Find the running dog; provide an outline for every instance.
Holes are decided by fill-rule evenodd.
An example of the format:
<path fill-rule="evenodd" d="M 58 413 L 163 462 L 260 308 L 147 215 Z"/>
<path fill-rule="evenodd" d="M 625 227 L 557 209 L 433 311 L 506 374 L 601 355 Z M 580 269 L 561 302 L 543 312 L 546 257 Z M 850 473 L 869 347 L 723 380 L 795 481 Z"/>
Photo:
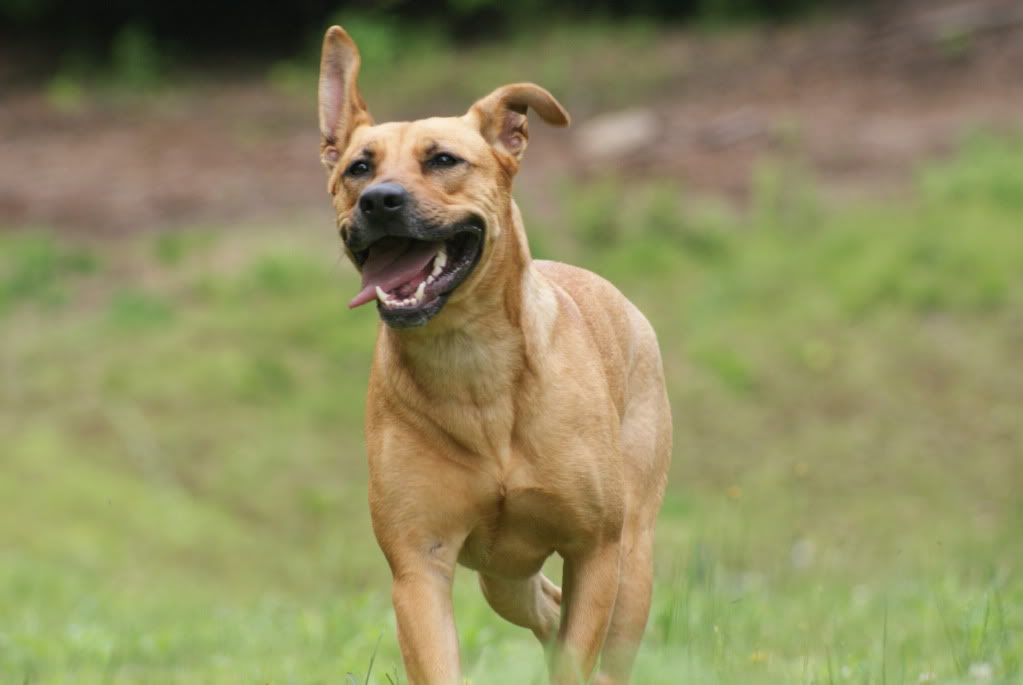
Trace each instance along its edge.
<path fill-rule="evenodd" d="M 527 110 L 553 126 L 568 126 L 569 114 L 548 91 L 531 83 L 506 84 L 474 103 L 463 116 L 374 124 L 356 84 L 361 59 L 356 45 L 340 26 L 328 29 L 323 46 L 319 87 L 320 150 L 345 252 L 361 274 L 361 287 L 349 306 L 375 303 L 380 321 L 367 397 L 366 424 L 373 529 L 393 575 L 392 597 L 407 676 L 411 685 L 461 685 L 460 657 L 450 594 L 456 563 L 477 571 L 485 599 L 501 617 L 532 631 L 550 649 L 549 672 L 553 684 L 626 684 L 648 616 L 651 594 L 654 527 L 666 481 L 671 451 L 671 418 L 656 335 L 647 320 L 613 285 L 591 272 L 561 263 L 532 260 L 520 213 L 510 192 L 528 141 Z M 556 553 L 564 559 L 562 589 L 540 573 L 544 560 Z"/>

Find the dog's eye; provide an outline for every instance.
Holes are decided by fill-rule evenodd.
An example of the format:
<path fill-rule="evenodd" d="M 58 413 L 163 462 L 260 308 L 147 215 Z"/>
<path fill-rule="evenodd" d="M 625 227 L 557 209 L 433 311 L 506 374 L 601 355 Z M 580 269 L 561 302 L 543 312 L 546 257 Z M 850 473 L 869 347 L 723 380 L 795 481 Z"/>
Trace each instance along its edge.
<path fill-rule="evenodd" d="M 358 177 L 366 175 L 371 170 L 368 162 L 361 160 L 357 160 L 350 165 L 346 171 L 346 175 L 353 177 Z"/>
<path fill-rule="evenodd" d="M 448 153 L 438 153 L 429 159 L 427 163 L 429 167 L 438 168 L 446 168 L 453 167 L 461 161 L 460 159 Z"/>

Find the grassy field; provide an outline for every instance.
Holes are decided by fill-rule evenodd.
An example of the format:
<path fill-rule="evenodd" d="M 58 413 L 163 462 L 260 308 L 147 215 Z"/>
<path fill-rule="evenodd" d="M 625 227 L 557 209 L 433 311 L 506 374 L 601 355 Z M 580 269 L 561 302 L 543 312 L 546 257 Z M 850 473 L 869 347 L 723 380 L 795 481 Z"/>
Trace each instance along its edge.
<path fill-rule="evenodd" d="M 610 278 L 649 315 L 659 333 L 669 379 L 677 437 L 672 476 L 659 528 L 656 596 L 635 683 L 1023 683 L 1023 173 L 1023 143 L 978 137 L 956 161 L 920 172 L 916 190 L 897 205 L 821 207 L 811 186 L 793 180 L 782 165 L 762 169 L 755 206 L 743 216 L 677 197 L 655 185 L 629 195 L 624 207 L 607 190 L 614 178 L 570 188 L 559 216 L 524 206 L 537 255 L 583 264 Z M 356 283 L 351 267 L 339 261 L 331 227 L 297 216 L 285 226 L 186 227 L 177 232 L 98 243 L 24 227 L 0 233 L 0 683 L 361 683 L 375 653 L 371 683 L 403 682 L 388 597 L 388 573 L 367 525 L 361 416 L 376 314 L 344 309 Z M 531 636 L 492 615 L 465 570 L 456 580 L 456 604 L 466 676 L 474 684 L 542 683 L 542 655 Z"/>

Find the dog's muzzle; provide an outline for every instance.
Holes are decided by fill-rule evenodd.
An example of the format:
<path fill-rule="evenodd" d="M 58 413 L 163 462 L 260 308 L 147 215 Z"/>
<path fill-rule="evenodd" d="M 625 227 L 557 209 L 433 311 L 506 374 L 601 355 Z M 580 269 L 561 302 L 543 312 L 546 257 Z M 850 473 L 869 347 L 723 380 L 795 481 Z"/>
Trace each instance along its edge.
<path fill-rule="evenodd" d="M 485 223 L 475 215 L 444 225 L 422 220 L 412 196 L 398 183 L 380 183 L 366 189 L 360 197 L 346 243 L 362 273 L 362 288 L 348 307 L 356 307 L 376 299 L 381 318 L 392 328 L 420 327 L 438 313 L 449 296 L 473 270 L 482 253 Z"/>
<path fill-rule="evenodd" d="M 380 239 L 388 236 L 408 237 L 411 228 L 410 213 L 412 203 L 410 195 L 404 187 L 398 183 L 388 182 L 371 186 L 363 191 L 359 198 L 355 219 L 345 245 L 354 253 L 361 252 Z"/>

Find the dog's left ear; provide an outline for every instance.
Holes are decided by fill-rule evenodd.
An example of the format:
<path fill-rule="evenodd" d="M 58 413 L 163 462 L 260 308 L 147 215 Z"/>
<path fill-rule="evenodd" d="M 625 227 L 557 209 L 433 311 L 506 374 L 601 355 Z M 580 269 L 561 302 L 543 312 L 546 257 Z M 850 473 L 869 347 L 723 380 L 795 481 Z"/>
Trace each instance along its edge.
<path fill-rule="evenodd" d="M 357 79 L 360 66 L 360 55 L 357 46 L 344 29 L 335 25 L 327 30 L 323 43 L 319 82 L 319 120 L 321 136 L 321 161 L 330 171 L 334 168 L 347 144 L 353 131 L 359 126 L 372 124 L 372 120 L 357 87 Z"/>
<path fill-rule="evenodd" d="M 528 130 L 527 109 L 531 108 L 548 124 L 561 127 L 568 126 L 570 122 L 569 114 L 557 100 L 545 89 L 532 83 L 518 83 L 502 86 L 473 104 L 466 116 L 475 122 L 484 138 L 497 149 L 510 155 L 517 161 L 521 159 L 528 143 Z"/>

